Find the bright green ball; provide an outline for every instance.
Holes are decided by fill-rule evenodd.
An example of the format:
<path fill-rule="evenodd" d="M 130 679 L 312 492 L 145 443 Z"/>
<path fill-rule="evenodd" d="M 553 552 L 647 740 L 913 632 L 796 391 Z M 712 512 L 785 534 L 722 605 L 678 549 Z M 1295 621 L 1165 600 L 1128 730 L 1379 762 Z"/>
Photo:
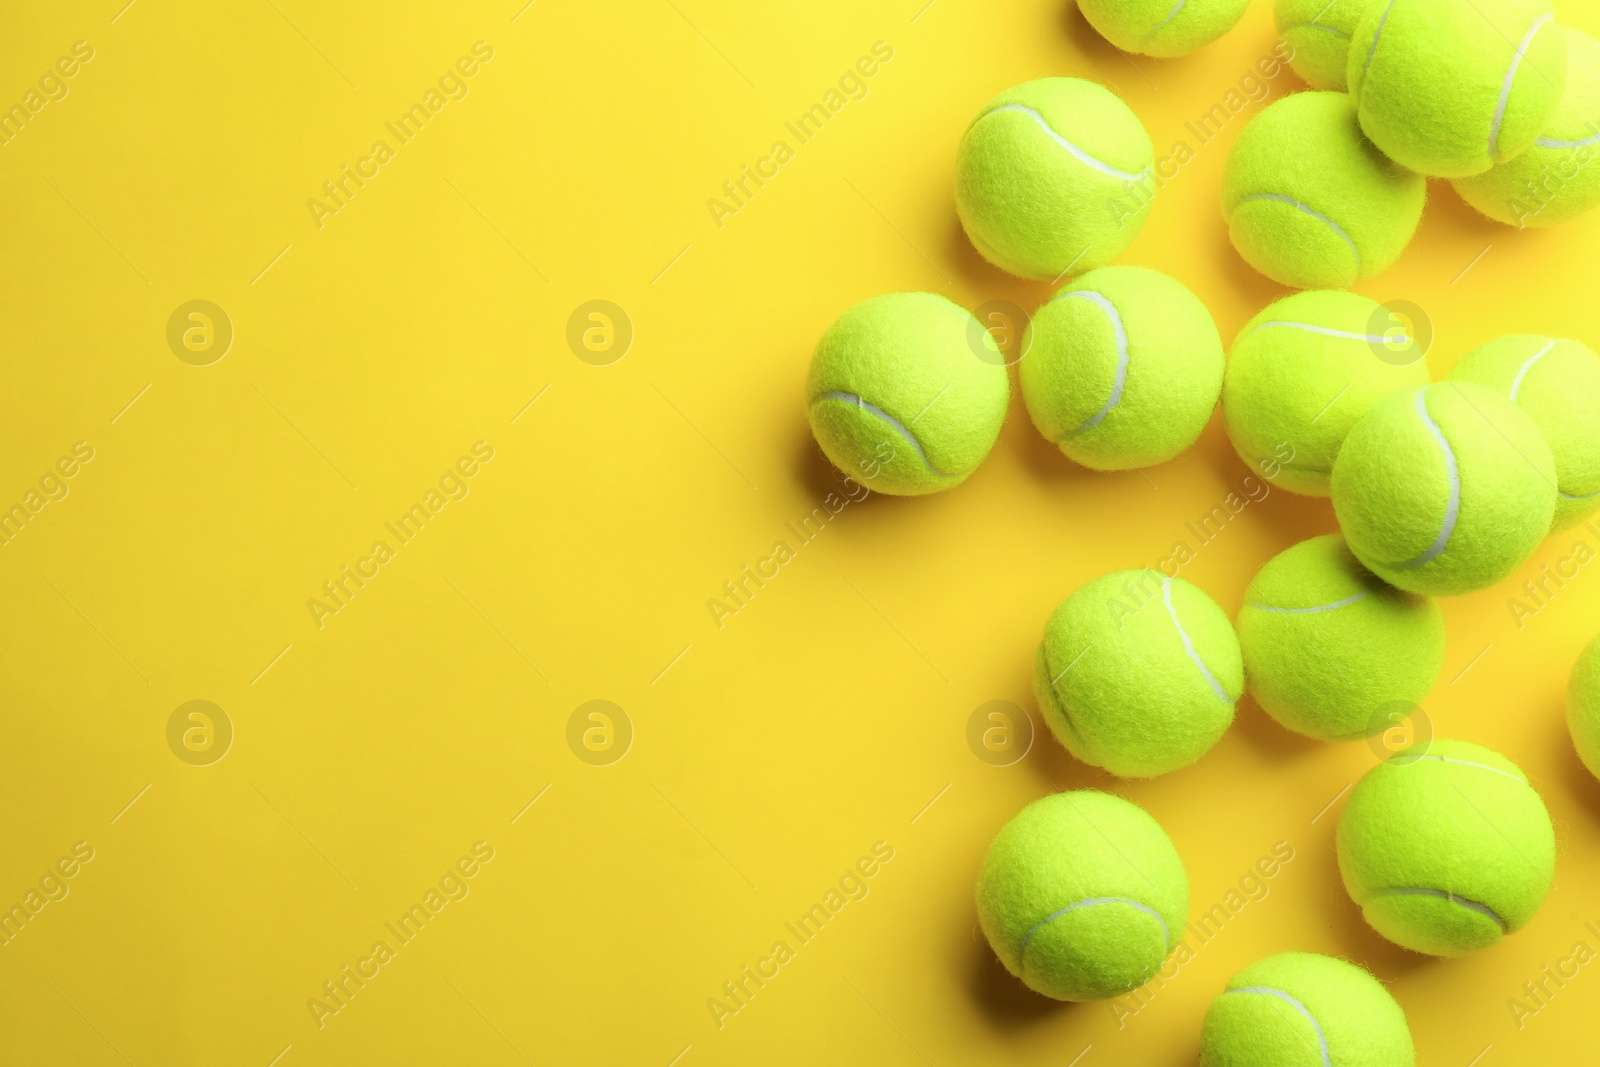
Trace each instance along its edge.
<path fill-rule="evenodd" d="M 1186 55 L 1222 37 L 1241 19 L 1250 0 L 1192 0 L 1175 4 L 1170 0 L 1078 0 L 1079 7 L 1086 20 L 1108 41 L 1123 51 L 1163 58 Z"/>
<path fill-rule="evenodd" d="M 1530 922 L 1552 886 L 1555 860 L 1555 831 L 1543 801 L 1518 766 L 1492 750 L 1460 741 L 1436 740 L 1401 751 L 1367 773 L 1354 788 L 1337 829 L 1338 862 L 1346 889 L 1375 931 L 1407 949 L 1436 956 L 1458 956 L 1488 947 Z"/>
<path fill-rule="evenodd" d="M 1192 292 L 1165 274 L 1139 267 L 1111 265 L 1089 273 L 1063 288 L 1031 320 L 1018 370 L 1022 393 L 1035 427 L 1074 461 L 1096 470 L 1123 470 L 1169 461 L 1192 445 L 1209 421 L 1221 389 L 1225 360 L 1220 336 L 1208 310 Z"/>
<path fill-rule="evenodd" d="M 1226 614 L 1206 593 L 1190 583 L 1149 569 L 1110 573 L 1087 583 L 1065 599 L 1050 617 L 1035 662 L 1035 692 L 1041 711 L 1055 736 L 1076 758 L 1122 777 L 1152 777 L 1193 764 L 1218 741 L 1232 722 L 1235 704 L 1245 687 L 1239 641 Z"/>
<path fill-rule="evenodd" d="M 1416 1054 L 1402 1008 L 1378 979 L 1352 963 L 1311 952 L 1282 952 L 1239 970 L 1206 1011 L 1200 1034 L 1200 1067 L 1414 1067 Z"/>
<path fill-rule="evenodd" d="M 1415 705 L 1425 697 L 1438 679 L 1446 645 L 1442 612 L 1434 600 L 1390 588 L 1359 563 L 1339 536 L 1329 534 L 1298 543 L 1271 559 L 1251 580 L 1237 623 L 1248 688 L 1262 708 L 1284 727 L 1319 740 L 1352 740 L 1374 735 L 1390 725 L 1383 710 L 1399 703 Z"/>
<path fill-rule="evenodd" d="M 1402 166 L 1429 176 L 1459 178 L 1483 173 L 1529 149 L 1548 125 L 1561 97 L 1567 70 L 1566 46 L 1547 0 L 1378 0 L 1357 23 L 1349 52 L 1348 85 L 1357 102 L 1361 127 L 1376 146 Z"/>
<path fill-rule="evenodd" d="M 1359 18 L 1378 0 L 1276 0 L 1275 21 L 1282 40 L 1293 51 L 1289 62 L 1294 71 L 1314 89 L 1344 91 L 1347 87 L 1348 54 L 1352 35 Z"/>
<path fill-rule="evenodd" d="M 1208 1008 L 1201 1031 L 1200 1067 L 1414 1067 L 1414 1046 L 1403 1010 L 1382 983 L 1361 967 L 1334 957 L 1302 952 L 1286 952 L 1255 961 L 1235 974 Z"/>
<path fill-rule="evenodd" d="M 1306 92 L 1283 97 L 1262 111 L 1241 132 L 1224 167 L 1222 204 L 1233 245 L 1248 263 L 1275 281 L 1297 288 L 1347 288 L 1390 267 L 1408 246 L 1419 224 L 1426 195 L 1426 180 L 1384 158 L 1361 133 L 1350 96 L 1342 93 Z"/>
<path fill-rule="evenodd" d="M 1409 334 L 1383 306 L 1366 297 L 1342 290 L 1297 292 L 1265 308 L 1242 329 L 1229 356 L 1221 403 L 1227 432 L 1240 458 L 1278 487 L 1306 495 L 1328 496 L 1333 461 L 1351 427 L 1377 400 L 1399 389 L 1427 384 L 1429 374 L 1420 340 Z"/>
<path fill-rule="evenodd" d="M 1567 51 L 1567 81 L 1556 112 L 1532 148 L 1482 174 L 1451 183 L 1464 200 L 1491 219 L 1521 228 L 1554 226 L 1570 220 L 1600 205 L 1600 42 L 1579 31 L 1563 27 Z"/>
<path fill-rule="evenodd" d="M 1116 259 L 1134 240 L 1146 220 L 1154 194 L 1154 148 L 1140 120 L 1126 104 L 1102 85 L 1080 79 L 1056 77 L 1027 82 L 1004 92 L 987 103 L 961 140 L 957 161 L 956 204 L 964 229 L 976 249 L 993 265 L 1024 278 L 1048 280 L 1106 265 Z"/>
<path fill-rule="evenodd" d="M 1450 371 L 1450 379 L 1480 383 L 1513 401 L 1540 428 L 1553 454 L 1558 496 L 1552 529 L 1562 529 L 1579 523 L 1600 507 L 1600 357 L 1581 342 L 1528 335 L 1515 335 L 1494 340 L 1470 352 Z"/>
<path fill-rule="evenodd" d="M 1186 871 L 1170 838 L 1150 815 L 1129 801 L 1096 790 L 1056 793 L 1032 802 L 998 831 L 983 861 L 975 889 L 979 921 L 990 945 L 1007 970 L 1036 992 L 1060 1000 L 1079 1001 L 1107 999 L 1136 989 L 1154 976 L 1179 938 L 1187 920 L 1189 886 Z"/>
<path fill-rule="evenodd" d="M 1391 585 L 1426 595 L 1458 595 L 1486 588 L 1509 576 L 1531 554 L 1548 531 L 1555 510 L 1556 480 L 1552 451 L 1532 419 L 1506 397 L 1476 383 L 1450 381 L 1392 394 L 1378 401 L 1351 429 L 1335 461 L 1331 483 L 1333 506 L 1346 540 L 1360 561 Z"/>
<path fill-rule="evenodd" d="M 1568 725 L 1577 753 L 1592 775 L 1600 779 L 1600 638 L 1596 638 L 1577 659 L 1571 676 L 1568 693 Z"/>
<path fill-rule="evenodd" d="M 849 309 L 826 330 L 814 354 L 805 388 L 810 423 L 819 446 L 838 469 L 873 490 L 893 495 L 921 495 L 953 487 L 967 478 L 991 450 L 1002 426 L 1009 401 L 1009 380 L 1002 357 L 992 338 L 969 312 L 939 295 L 905 293 L 873 297 Z"/>

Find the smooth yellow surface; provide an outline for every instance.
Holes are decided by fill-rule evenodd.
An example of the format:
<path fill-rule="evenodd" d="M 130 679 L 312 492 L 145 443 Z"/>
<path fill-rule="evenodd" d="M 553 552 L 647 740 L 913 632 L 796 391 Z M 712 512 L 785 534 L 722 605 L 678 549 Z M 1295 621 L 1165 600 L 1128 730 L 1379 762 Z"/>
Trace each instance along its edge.
<path fill-rule="evenodd" d="M 965 486 L 930 499 L 850 501 L 808 542 L 790 528 L 843 486 L 809 441 L 800 394 L 811 344 L 843 307 L 874 293 L 913 289 L 1035 306 L 1048 288 L 1002 277 L 969 249 L 952 210 L 954 147 L 977 107 L 1013 82 L 1062 73 L 1106 81 L 1142 115 L 1162 156 L 1183 138 L 1195 154 L 1166 184 L 1126 261 L 1172 272 L 1205 299 L 1226 338 L 1283 291 L 1240 263 L 1218 207 L 1220 169 L 1252 101 L 1207 144 L 1188 128 L 1274 48 L 1269 8 L 1259 0 L 1235 32 L 1187 60 L 1128 60 L 1057 0 L 770 4 L 705 1 L 365 4 L 97 2 L 16 6 L 0 39 L 0 99 L 19 101 L 80 40 L 94 55 L 0 152 L 0 501 L 20 503 L 79 441 L 93 453 L 0 551 L 1 902 L 21 902 L 66 858 L 47 902 L 0 951 L 0 1062 L 23 1064 L 435 1064 L 1191 1063 L 1206 1002 L 1243 963 L 1287 948 L 1344 954 L 1386 979 L 1409 1014 L 1422 1063 L 1549 1063 L 1586 1046 L 1600 994 L 1600 966 L 1573 963 L 1576 942 L 1600 953 L 1600 789 L 1572 754 L 1561 711 L 1568 668 L 1600 622 L 1600 529 L 1561 533 L 1504 586 L 1446 604 L 1448 659 L 1427 711 L 1442 733 L 1493 746 L 1526 768 L 1550 804 L 1560 839 L 1556 889 L 1533 924 L 1490 951 L 1454 962 L 1411 957 L 1370 933 L 1338 884 L 1332 842 L 1342 791 L 1376 759 L 1367 744 L 1314 744 L 1288 735 L 1247 700 L 1228 736 L 1196 766 L 1152 782 L 1118 784 L 1068 758 L 1041 728 L 1025 760 L 996 768 L 968 748 L 968 718 L 990 700 L 1030 709 L 1030 663 L 1044 620 L 1061 597 L 1093 576 L 1195 550 L 1181 572 L 1235 612 L 1246 580 L 1274 552 L 1334 525 L 1327 502 L 1262 492 L 1213 421 L 1196 450 L 1158 469 L 1106 476 L 1073 467 L 1031 429 L 1017 395 L 995 454 Z M 1112 1006 L 1044 1002 L 1006 975 L 976 934 L 972 882 L 991 833 L 1034 796 L 1080 785 L 1117 788 L 1163 822 L 1189 865 L 1195 920 L 1243 884 L 1256 894 L 1162 984 Z M 1437 183 L 1417 243 L 1363 293 L 1425 307 L 1437 331 L 1434 372 L 1496 334 L 1534 331 L 1600 341 L 1594 294 L 1600 215 L 1538 234 L 1488 224 Z M 493 57 L 319 229 L 308 205 L 481 40 Z M 624 307 L 634 333 L 624 359 L 598 367 L 567 347 L 568 317 L 597 298 Z M 235 335 L 220 361 L 194 366 L 168 349 L 168 318 L 193 299 L 222 307 Z M 622 707 L 633 738 L 623 760 L 597 767 L 569 748 L 568 718 L 591 699 Z M 806 144 L 786 129 L 881 40 L 893 54 Z M 706 202 L 783 140 L 792 158 L 719 227 Z M 385 531 L 463 458 L 473 472 L 409 544 Z M 736 1014 L 707 1007 L 782 939 L 790 956 Z M 320 627 L 308 603 L 348 565 L 378 572 Z M 719 626 L 707 604 L 748 566 L 778 572 Z M 232 747 L 208 766 L 204 720 L 168 721 L 195 699 L 223 709 Z M 386 928 L 441 883 L 456 896 L 406 945 Z M 841 884 L 856 896 L 805 943 L 786 928 Z M 335 1014 L 307 1007 L 349 965 L 374 975 Z M 1190 526 L 1233 492 L 1253 501 L 1202 541 Z M 1569 576 L 1535 602 L 1521 585 L 1561 565 Z M 1593 33 L 1600 17 L 1573 2 L 1563 15 Z"/>

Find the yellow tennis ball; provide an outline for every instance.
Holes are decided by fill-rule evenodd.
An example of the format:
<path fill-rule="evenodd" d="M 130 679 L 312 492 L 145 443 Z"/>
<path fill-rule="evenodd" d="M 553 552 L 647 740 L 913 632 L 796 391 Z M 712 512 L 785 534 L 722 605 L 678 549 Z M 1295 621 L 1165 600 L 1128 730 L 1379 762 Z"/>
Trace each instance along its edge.
<path fill-rule="evenodd" d="M 1207 594 L 1191 583 L 1149 569 L 1111 573 L 1089 582 L 1062 601 L 1048 621 L 1035 660 L 1035 692 L 1041 711 L 1055 736 L 1076 758 L 1122 777 L 1153 777 L 1193 764 L 1219 740 L 1233 720 L 1235 703 L 1244 689 L 1243 667 L 1238 639 L 1227 615 Z"/>
<path fill-rule="evenodd" d="M 1450 379 L 1474 382 L 1492 389 L 1514 402 L 1540 429 L 1553 454 L 1558 494 L 1552 529 L 1562 529 L 1579 523 L 1600 508 L 1600 421 L 1595 414 L 1600 405 L 1600 357 L 1581 342 L 1530 335 L 1514 335 L 1488 342 L 1464 356 L 1449 373 Z"/>
<path fill-rule="evenodd" d="M 1240 458 L 1277 486 L 1305 495 L 1328 496 L 1333 461 L 1352 425 L 1379 399 L 1399 389 L 1427 384 L 1429 371 L 1418 339 L 1396 325 L 1393 316 L 1374 300 L 1350 292 L 1331 290 L 1295 293 L 1265 308 L 1242 329 L 1229 357 L 1221 396 L 1226 430 Z"/>
<path fill-rule="evenodd" d="M 1086 20 L 1107 40 L 1121 50 L 1162 58 L 1186 55 L 1220 38 L 1240 20 L 1248 6 L 1248 0 L 1154 0 L 1078 0 L 1079 7 Z"/>
<path fill-rule="evenodd" d="M 979 922 L 992 948 L 1006 969 L 1035 991 L 1058 1000 L 1079 1001 L 1107 999 L 1139 987 L 1153 977 L 1178 940 L 1187 921 L 1189 882 L 1182 862 L 1168 835 L 1148 813 L 1130 802 L 1100 791 L 1054 793 L 1031 803 L 999 830 L 984 858 L 975 889 Z"/>
<path fill-rule="evenodd" d="M 1353 32 L 1359 18 L 1378 0 L 1276 0 L 1275 21 L 1281 38 L 1292 52 L 1289 62 L 1293 70 L 1314 89 L 1344 91 L 1347 87 L 1348 55 Z"/>
<path fill-rule="evenodd" d="M 1588 645 L 1575 664 L 1569 683 L 1567 717 L 1570 734 L 1579 757 L 1592 775 L 1600 779 L 1600 638 L 1596 638 Z"/>
<path fill-rule="evenodd" d="M 1449 381 L 1390 394 L 1376 402 L 1352 427 L 1335 460 L 1331 482 L 1332 503 L 1346 540 L 1363 564 L 1393 586 L 1425 595 L 1457 595 L 1486 588 L 1507 577 L 1529 557 L 1549 529 L 1557 497 L 1554 463 L 1549 445 L 1533 420 L 1506 397 L 1476 383 Z"/>
<path fill-rule="evenodd" d="M 1457 178 L 1475 175 L 1514 158 L 1532 146 L 1554 115 L 1566 78 L 1566 47 L 1548 0 L 1379 0 L 1358 21 L 1349 53 L 1348 86 L 1356 100 L 1362 128 L 1376 146 L 1402 166 L 1435 177 Z"/>
<path fill-rule="evenodd" d="M 875 491 L 896 495 L 920 495 L 951 488 L 966 479 L 988 454 L 998 437 L 1009 403 L 1009 380 L 1000 351 L 972 314 L 943 297 L 923 292 L 873 297 L 849 309 L 826 330 L 813 356 L 805 390 L 810 425 L 819 446 L 838 469 Z"/>
<path fill-rule="evenodd" d="M 1282 284 L 1300 288 L 1347 288 L 1390 267 L 1408 246 L 1420 221 L 1426 194 L 1426 180 L 1383 157 L 1361 133 L 1351 98 L 1345 93 L 1305 92 L 1279 99 L 1250 121 L 1235 143 L 1224 170 L 1222 207 L 1233 245 L 1250 265 Z"/>
<path fill-rule="evenodd" d="M 1431 599 L 1391 588 L 1360 564 L 1340 537 L 1330 534 L 1296 544 L 1269 561 L 1251 580 L 1237 620 L 1248 688 L 1262 708 L 1284 727 L 1320 740 L 1352 740 L 1374 735 L 1390 725 L 1381 710 L 1398 703 L 1415 704 L 1424 699 L 1439 678 L 1445 650 L 1445 630 L 1441 608 Z"/>
<path fill-rule="evenodd" d="M 1497 752 L 1465 742 L 1438 739 L 1401 751 L 1368 772 L 1352 791 L 1336 832 L 1339 867 L 1345 887 L 1369 923 L 1379 934 L 1412 951 L 1438 956 L 1458 956 L 1490 946 L 1529 923 L 1553 885 L 1556 843 L 1550 814 L 1520 768 Z"/>
<path fill-rule="evenodd" d="M 1600 205 L 1600 42 L 1579 31 L 1564 27 L 1567 56 L 1567 81 L 1556 112 L 1532 148 L 1480 175 L 1452 182 L 1463 199 L 1489 218 L 1522 228 L 1552 226 L 1564 223 Z"/>
<path fill-rule="evenodd" d="M 1216 326 L 1204 304 L 1182 284 L 1158 271 L 1132 266 L 1111 266 L 1092 271 L 1063 288 L 1031 320 L 1024 344 L 1026 354 L 1017 368 L 1024 398 L 1035 428 L 1073 460 L 1096 470 L 1123 470 L 1166 462 L 1191 446 L 1207 424 L 1216 405 L 1224 369 L 1224 353 Z"/>
<path fill-rule="evenodd" d="M 1152 204 L 1154 153 L 1148 134 L 1132 110 L 1104 86 L 1080 79 L 1055 77 L 1031 81 L 1008 90 L 988 102 L 963 136 L 957 156 L 956 206 L 965 231 L 976 249 L 993 265 L 1024 278 L 1050 280 L 1104 266 L 1117 258 L 1139 234 Z"/>
<path fill-rule="evenodd" d="M 1414 1045 L 1402 1008 L 1381 982 L 1361 967 L 1343 960 L 1311 953 L 1285 952 L 1252 963 L 1235 974 L 1208 1008 L 1201 1028 L 1200 1067 L 1415 1067 Z"/>

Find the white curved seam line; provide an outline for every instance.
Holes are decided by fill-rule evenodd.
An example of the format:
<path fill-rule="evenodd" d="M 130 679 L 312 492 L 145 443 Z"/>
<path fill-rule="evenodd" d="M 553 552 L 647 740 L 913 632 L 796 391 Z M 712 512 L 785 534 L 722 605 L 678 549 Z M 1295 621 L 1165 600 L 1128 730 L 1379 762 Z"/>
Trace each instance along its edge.
<path fill-rule="evenodd" d="M 1388 18 L 1392 12 L 1396 0 L 1389 0 L 1389 3 L 1379 21 L 1366 57 L 1361 69 L 1362 80 L 1363 84 L 1369 70 Z M 1352 92 L 1356 91 L 1352 86 Z"/>
<path fill-rule="evenodd" d="M 1062 915 L 1081 907 L 1110 903 L 1127 904 L 1155 918 L 1162 929 L 1164 944 L 1170 946 L 1170 936 L 1166 922 L 1157 911 L 1149 906 L 1131 898 L 1117 897 L 1095 897 L 1077 901 L 1057 910 L 1032 925 L 1023 937 L 1018 950 L 1018 963 L 1020 968 L 1024 960 L 1026 948 L 1036 933 L 1042 928 Z"/>
<path fill-rule="evenodd" d="M 1509 397 L 1513 402 L 1517 402 L 1520 389 L 1526 376 L 1534 365 L 1554 348 L 1556 341 L 1551 341 L 1526 361 L 1519 369 L 1510 390 Z"/>
<path fill-rule="evenodd" d="M 1254 200 L 1265 200 L 1287 204 L 1308 215 L 1322 222 L 1347 244 L 1355 260 L 1357 272 L 1361 267 L 1361 259 L 1359 248 L 1346 231 L 1330 218 L 1307 205 L 1284 195 L 1262 193 L 1243 198 L 1235 208 Z"/>
<path fill-rule="evenodd" d="M 836 400 L 852 404 L 885 422 L 895 429 L 915 450 L 929 472 L 941 477 L 947 478 L 952 476 L 933 466 L 917 438 L 893 416 L 854 393 L 835 390 L 818 395 L 813 404 L 828 400 Z"/>
<path fill-rule="evenodd" d="M 1128 339 L 1123 321 L 1114 304 L 1100 292 L 1089 290 L 1079 290 L 1063 294 L 1055 299 L 1083 299 L 1100 308 L 1109 318 L 1114 334 L 1118 357 L 1118 361 L 1110 394 L 1102 408 L 1076 429 L 1069 432 L 1066 436 L 1071 437 L 1097 427 L 1120 402 L 1124 391 L 1129 360 Z"/>
<path fill-rule="evenodd" d="M 1592 499 L 1596 497 L 1600 497 L 1600 490 L 1584 494 L 1573 494 L 1558 490 L 1559 495 L 1564 499 L 1575 501 Z"/>
<path fill-rule="evenodd" d="M 1335 602 L 1311 607 L 1297 608 L 1278 607 L 1257 603 L 1252 603 L 1247 606 L 1266 612 L 1289 614 L 1306 614 L 1330 611 L 1361 601 L 1371 596 L 1370 591 L 1363 591 Z"/>
<path fill-rule="evenodd" d="M 1489 906 L 1480 902 L 1441 890 L 1422 887 L 1391 887 L 1372 891 L 1372 896 L 1403 895 L 1416 895 L 1440 898 L 1486 916 L 1500 926 L 1503 932 L 1510 929 L 1508 923 Z"/>
<path fill-rule="evenodd" d="M 1521 784 L 1528 785 L 1527 781 L 1500 768 L 1478 762 L 1440 755 L 1432 754 L 1415 754 L 1407 755 L 1403 753 L 1391 758 L 1411 761 L 1427 759 L 1486 770 L 1501 775 Z"/>
<path fill-rule="evenodd" d="M 1589 146 L 1600 142 L 1600 132 L 1593 136 L 1582 140 L 1572 141 L 1560 140 L 1541 136 L 1536 143 L 1539 147 L 1565 149 Z"/>
<path fill-rule="evenodd" d="M 1198 667 L 1218 697 L 1226 703 L 1232 703 L 1226 691 L 1212 674 L 1196 650 L 1190 638 L 1179 620 L 1170 596 L 1171 578 L 1165 578 L 1163 584 L 1163 601 L 1188 655 Z"/>
<path fill-rule="evenodd" d="M 1415 394 L 1418 413 L 1440 448 L 1450 486 L 1450 492 L 1446 512 L 1439 535 L 1430 547 L 1417 557 L 1399 565 L 1401 569 L 1418 569 L 1439 556 L 1444 550 L 1459 517 L 1461 485 L 1456 459 L 1452 448 L 1438 425 L 1428 413 L 1425 402 L 1426 390 L 1422 389 Z"/>
<path fill-rule="evenodd" d="M 1296 29 L 1315 29 L 1331 33 L 1342 39 L 1349 40 L 1352 35 L 1335 27 L 1313 22 L 1306 22 L 1289 25 L 1281 31 L 1285 34 Z"/>
<path fill-rule="evenodd" d="M 1330 1053 L 1326 1037 L 1320 1025 L 1305 1004 L 1284 990 L 1266 986 L 1250 986 L 1226 990 L 1224 995 L 1238 993 L 1249 993 L 1273 996 L 1288 1003 L 1305 1018 L 1314 1030 L 1320 1047 L 1322 1067 L 1331 1067 Z"/>
<path fill-rule="evenodd" d="M 1356 340 L 1371 343 L 1385 343 L 1393 339 L 1398 343 L 1410 344 L 1413 339 L 1408 335 L 1403 334 L 1395 339 L 1379 335 L 1362 334 L 1322 327 L 1310 324 L 1286 320 L 1271 320 L 1259 324 L 1250 331 L 1253 332 L 1270 327 L 1281 327 L 1292 328 L 1320 335 L 1342 339 Z"/>
<path fill-rule="evenodd" d="M 1150 29 L 1143 40 L 1148 41 L 1158 32 L 1172 22 L 1185 6 L 1187 0 L 1179 0 L 1169 12 L 1165 18 Z"/>
<path fill-rule="evenodd" d="M 1012 103 L 1001 105 L 979 117 L 982 118 L 1003 111 L 1017 111 L 1028 115 L 1059 145 L 1081 162 L 1100 172 L 1125 182 L 1141 182 L 1150 174 L 1148 170 L 1132 173 L 1122 171 L 1094 157 L 1059 135 L 1039 112 L 1025 105 Z"/>
<path fill-rule="evenodd" d="M 1505 75 L 1489 137 L 1488 151 L 1491 162 L 1498 162 L 1498 142 L 1514 79 L 1527 50 L 1538 33 L 1545 25 L 1553 21 L 1553 14 L 1544 14 L 1536 18 L 1522 39 L 1515 53 L 1510 66 Z"/>

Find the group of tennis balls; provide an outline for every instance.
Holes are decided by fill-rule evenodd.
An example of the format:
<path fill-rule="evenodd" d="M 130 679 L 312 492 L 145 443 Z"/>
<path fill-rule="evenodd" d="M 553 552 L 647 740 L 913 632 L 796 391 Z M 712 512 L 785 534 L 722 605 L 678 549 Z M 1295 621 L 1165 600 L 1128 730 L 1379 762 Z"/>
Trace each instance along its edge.
<path fill-rule="evenodd" d="M 1558 223 L 1600 203 L 1600 43 L 1557 25 L 1545 0 L 1278 0 L 1278 23 L 1297 71 L 1317 89 L 1274 102 L 1242 131 L 1225 170 L 1222 201 L 1234 246 L 1251 265 L 1297 291 L 1247 323 L 1227 356 L 1210 312 L 1183 284 L 1148 268 L 1110 265 L 1135 237 L 1154 199 L 1152 144 L 1133 111 L 1101 85 L 1066 77 L 1027 82 L 991 100 L 961 139 L 955 195 L 959 216 L 976 250 L 1001 269 L 1038 281 L 1077 275 L 1031 318 L 1017 372 L 1033 425 L 1075 462 L 1102 471 L 1164 463 L 1194 444 L 1220 399 L 1227 433 L 1242 459 L 1283 490 L 1331 498 L 1342 533 L 1298 543 L 1267 563 L 1252 581 L 1236 624 L 1196 585 L 1151 569 L 1110 573 L 1079 588 L 1051 615 L 1035 660 L 1035 693 L 1052 732 L 1076 758 L 1122 777 L 1153 777 L 1194 763 L 1222 737 L 1245 687 L 1282 726 L 1319 740 L 1373 737 L 1428 694 L 1441 672 L 1446 635 L 1435 596 L 1469 594 L 1510 576 L 1549 534 L 1600 512 L 1600 357 L 1580 342 L 1519 334 L 1491 341 L 1462 358 L 1445 381 L 1431 384 L 1423 346 L 1380 304 L 1341 289 L 1392 264 L 1417 228 L 1428 176 L 1448 178 L 1485 215 L 1519 226 Z M 1355 785 L 1336 831 L 1343 884 L 1376 932 L 1415 952 L 1451 957 L 1488 947 L 1529 922 L 1550 889 L 1556 853 L 1551 817 L 1523 771 L 1498 753 L 1466 742 L 1430 739 L 1381 762 Z M 1003 966 L 1040 994 L 1071 1001 L 1110 998 L 1141 986 L 1162 966 L 1187 922 L 1188 876 L 1169 835 L 1137 805 L 1100 791 L 1052 794 L 1029 805 L 997 833 L 977 880 L 979 921 Z M 848 310 L 821 337 L 807 380 L 808 415 L 816 440 L 835 466 L 882 493 L 917 496 L 958 486 L 994 446 L 1010 401 L 1006 357 L 973 314 L 937 294 L 875 296 Z M 1200 1040 L 1206 1067 L 1312 1064 L 1412 1065 L 1415 1055 L 1403 1011 L 1366 970 L 1327 956 L 1287 952 L 1246 966 L 1210 1005 Z M 1078 0 L 1086 19 L 1117 47 L 1154 56 L 1180 56 L 1222 35 L 1242 17 L 1247 0 Z M 1583 761 L 1600 776 L 1600 639 L 1573 671 L 1568 725 Z"/>

